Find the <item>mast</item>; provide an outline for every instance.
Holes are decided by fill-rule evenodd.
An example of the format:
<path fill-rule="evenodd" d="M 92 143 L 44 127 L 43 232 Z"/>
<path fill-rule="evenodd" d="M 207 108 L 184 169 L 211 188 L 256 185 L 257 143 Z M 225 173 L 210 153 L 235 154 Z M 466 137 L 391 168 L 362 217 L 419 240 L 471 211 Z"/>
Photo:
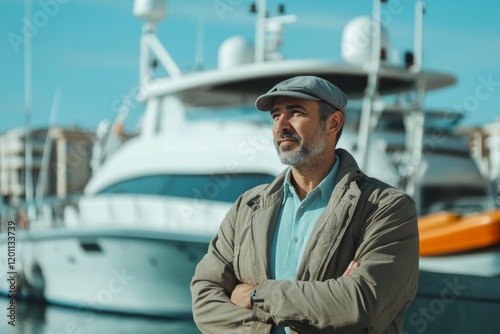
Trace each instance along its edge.
<path fill-rule="evenodd" d="M 361 169 L 366 169 L 369 157 L 369 146 L 371 135 L 375 121 L 373 113 L 373 104 L 377 95 L 378 87 L 378 74 L 380 67 L 381 43 L 381 2 L 385 0 L 373 0 L 372 25 L 372 39 L 371 62 L 369 66 L 368 80 L 364 95 L 362 102 L 362 110 L 361 114 L 358 141 L 359 162 Z"/>
<path fill-rule="evenodd" d="M 265 39 L 266 27 L 267 5 L 267 0 L 258 0 L 257 9 L 256 31 L 255 42 L 255 63 L 264 62 L 265 58 Z"/>
<path fill-rule="evenodd" d="M 176 63 L 157 37 L 155 32 L 157 23 L 166 18 L 166 4 L 165 0 L 135 0 L 133 10 L 134 16 L 144 21 L 140 43 L 140 78 L 141 92 L 152 84 L 152 73 L 151 75 L 152 64 L 150 64 L 152 56 L 156 57 L 155 62 L 159 62 L 152 67 L 156 67 L 160 63 L 171 77 L 180 77 L 182 74 Z"/>
<path fill-rule="evenodd" d="M 425 82 L 418 77 L 415 88 L 416 93 L 409 111 L 404 117 L 405 128 L 406 132 L 406 152 L 410 166 L 406 166 L 407 173 L 405 183 L 406 187 L 405 191 L 414 198 L 417 210 L 417 212 L 421 212 L 422 204 L 421 180 L 424 172 L 422 162 L 423 143 L 425 120 L 425 115 L 423 107 L 425 96 Z M 409 70 L 419 74 L 422 70 L 423 48 L 423 25 L 424 5 L 423 1 L 418 0 L 415 5 L 415 22 L 414 45 L 415 61 Z"/>
<path fill-rule="evenodd" d="M 284 13 L 284 5 L 280 5 L 278 8 L 279 16 L 269 17 L 267 10 L 267 4 L 266 0 L 258 0 L 258 5 L 252 4 L 251 8 L 251 12 L 257 14 L 255 33 L 255 42 L 254 59 L 255 63 L 262 63 L 268 60 L 273 60 L 282 59 L 282 56 L 279 51 L 282 40 L 282 34 L 284 30 L 284 25 L 294 23 L 299 19 L 296 15 L 280 15 Z"/>
<path fill-rule="evenodd" d="M 420 72 L 422 67 L 423 55 L 423 16 L 425 8 L 423 1 L 418 0 L 415 5 L 416 6 L 415 15 L 414 47 L 415 59 L 413 67 L 416 72 Z"/>

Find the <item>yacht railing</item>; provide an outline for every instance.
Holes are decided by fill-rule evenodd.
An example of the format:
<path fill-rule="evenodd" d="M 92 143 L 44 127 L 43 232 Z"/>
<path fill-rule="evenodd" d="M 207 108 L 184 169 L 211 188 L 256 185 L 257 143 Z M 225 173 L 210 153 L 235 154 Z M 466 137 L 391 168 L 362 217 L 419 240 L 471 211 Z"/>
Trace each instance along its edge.
<path fill-rule="evenodd" d="M 11 220 L 15 221 L 20 231 L 25 230 L 36 231 L 65 228 L 135 228 L 187 233 L 186 232 L 203 234 L 214 233 L 232 203 L 210 201 L 202 199 L 188 198 L 184 199 L 171 197 L 156 197 L 138 194 L 119 194 L 121 195 L 88 197 L 80 196 L 61 199 L 55 198 L 35 206 L 35 218 L 29 222 L 26 207 L 6 207 L 0 213 L 2 220 L 0 227 L 0 233 L 7 231 L 7 222 Z"/>

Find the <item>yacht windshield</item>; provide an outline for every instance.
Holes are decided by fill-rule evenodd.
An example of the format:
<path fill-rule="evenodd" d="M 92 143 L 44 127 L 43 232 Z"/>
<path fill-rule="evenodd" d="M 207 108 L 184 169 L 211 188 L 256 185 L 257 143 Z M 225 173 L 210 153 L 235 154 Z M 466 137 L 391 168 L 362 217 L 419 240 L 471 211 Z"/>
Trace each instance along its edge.
<path fill-rule="evenodd" d="M 256 173 L 254 174 L 224 174 L 202 175 L 154 175 L 134 178 L 125 180 L 112 185 L 99 192 L 99 194 L 138 194 L 159 195 L 177 197 L 202 199 L 226 202 L 233 202 L 244 192 L 258 185 L 270 183 L 274 180 L 274 176 Z"/>
<path fill-rule="evenodd" d="M 265 123 L 272 124 L 269 113 L 257 110 L 254 105 L 234 106 L 235 105 L 228 107 L 211 107 L 213 108 L 203 107 L 191 108 L 187 110 L 186 114 L 187 120 L 194 121 L 201 120 L 206 121 L 207 119 L 218 120 L 235 120 L 239 121 L 242 120 L 253 121 L 257 123 Z"/>

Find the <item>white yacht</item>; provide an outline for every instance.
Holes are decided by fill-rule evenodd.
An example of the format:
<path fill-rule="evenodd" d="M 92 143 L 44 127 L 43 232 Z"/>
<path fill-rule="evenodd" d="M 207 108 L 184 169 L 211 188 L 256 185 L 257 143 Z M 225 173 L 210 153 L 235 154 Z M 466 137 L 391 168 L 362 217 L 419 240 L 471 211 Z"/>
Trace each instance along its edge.
<path fill-rule="evenodd" d="M 390 65 L 383 57 L 387 33 L 369 34 L 370 44 L 354 48 L 348 44 L 353 34 L 365 35 L 376 18 L 356 18 L 345 28 L 344 37 L 345 63 L 335 63 L 328 60 L 286 60 L 279 54 L 282 27 L 296 19 L 293 15 L 266 17 L 266 0 L 260 0 L 258 4 L 255 45 L 240 37 L 231 37 L 219 47 L 219 68 L 182 74 L 155 34 L 155 27 L 164 16 L 166 3 L 156 0 L 135 0 L 134 15 L 145 20 L 141 44 L 139 100 L 146 105 L 140 134 L 128 141 L 107 157 L 88 183 L 84 195 L 76 203 L 66 206 L 62 217 L 45 214 L 31 224 L 31 230 L 18 234 L 19 250 L 18 274 L 21 292 L 41 296 L 50 302 L 83 308 L 174 317 L 191 317 L 191 301 L 189 283 L 196 265 L 207 250 L 208 243 L 234 200 L 245 190 L 270 181 L 285 168 L 279 161 L 273 143 L 270 116 L 255 109 L 254 100 L 280 80 L 297 75 L 316 75 L 337 83 L 351 99 L 345 128 L 340 145 L 353 153 L 368 174 L 411 192 L 417 200 L 421 214 L 443 209 L 484 210 L 488 188 L 469 154 L 465 140 L 452 132 L 456 115 L 434 114 L 434 121 L 446 122 L 449 127 L 436 135 L 436 129 L 441 129 L 423 110 L 423 97 L 427 91 L 455 84 L 455 77 L 448 74 L 425 71 L 409 57 L 405 65 Z M 2 256 L 0 271 L 7 267 Z M 7 290 L 2 278 L 0 289 Z"/>

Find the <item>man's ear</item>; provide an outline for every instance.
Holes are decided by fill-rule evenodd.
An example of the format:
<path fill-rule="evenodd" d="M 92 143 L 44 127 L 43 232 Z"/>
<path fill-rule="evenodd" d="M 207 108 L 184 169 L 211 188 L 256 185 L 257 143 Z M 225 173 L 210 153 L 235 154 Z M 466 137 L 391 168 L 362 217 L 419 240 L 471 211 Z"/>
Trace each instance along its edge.
<path fill-rule="evenodd" d="M 326 127 L 327 136 L 331 136 L 335 138 L 337 137 L 337 134 L 341 129 L 344 123 L 344 116 L 342 112 L 340 111 L 336 111 L 333 113 L 327 118 Z"/>

